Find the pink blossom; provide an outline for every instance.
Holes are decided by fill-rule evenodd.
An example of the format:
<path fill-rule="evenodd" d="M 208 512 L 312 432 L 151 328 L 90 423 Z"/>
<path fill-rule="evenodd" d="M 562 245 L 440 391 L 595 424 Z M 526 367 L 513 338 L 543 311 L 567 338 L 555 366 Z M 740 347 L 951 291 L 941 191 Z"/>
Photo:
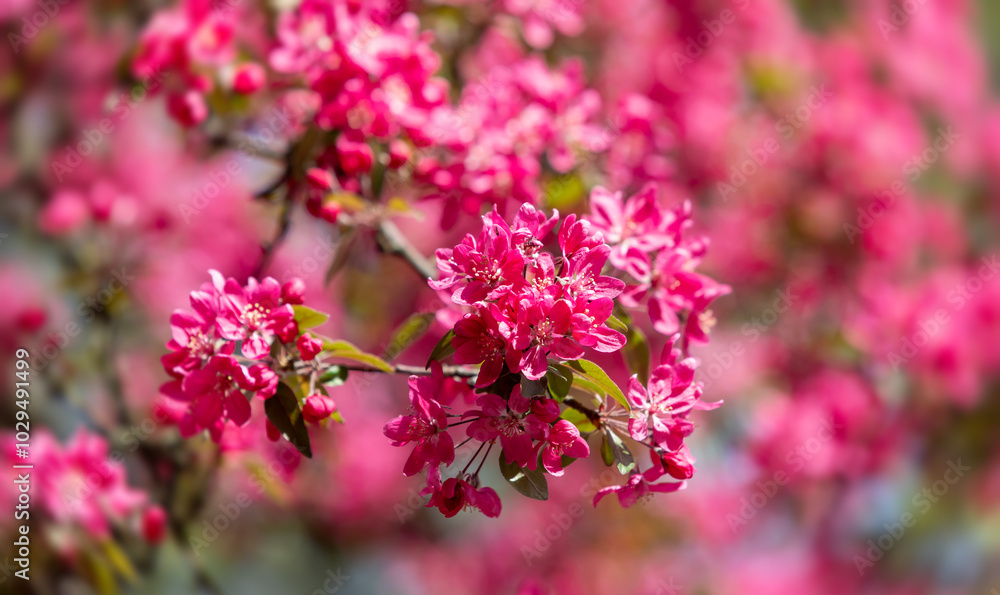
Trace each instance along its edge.
<path fill-rule="evenodd" d="M 402 446 L 415 441 L 417 444 L 404 466 L 404 475 L 411 476 L 421 471 L 428 466 L 435 466 L 442 463 L 449 464 L 454 460 L 455 455 L 453 439 L 447 430 L 447 418 L 444 410 L 435 398 L 444 380 L 439 363 L 430 377 L 411 376 L 409 380 L 409 395 L 414 414 L 396 417 L 385 425 L 383 432 L 392 442 L 392 446 Z"/>
<path fill-rule="evenodd" d="M 563 455 L 575 458 L 585 458 L 589 456 L 590 450 L 586 441 L 581 436 L 576 426 L 565 420 L 560 420 L 545 430 L 545 441 L 541 451 L 543 467 L 549 474 L 558 477 L 564 474 L 562 459 Z"/>

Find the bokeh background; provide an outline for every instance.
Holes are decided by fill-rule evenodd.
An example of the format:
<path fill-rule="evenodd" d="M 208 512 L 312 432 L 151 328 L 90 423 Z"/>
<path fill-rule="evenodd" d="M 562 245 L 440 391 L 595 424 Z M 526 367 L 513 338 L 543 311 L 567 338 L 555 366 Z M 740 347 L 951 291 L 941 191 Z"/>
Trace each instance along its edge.
<path fill-rule="evenodd" d="M 150 48 L 150 32 L 193 26 L 175 16 L 207 5 L 235 28 L 234 56 L 211 55 L 193 70 L 232 84 L 234 58 L 261 61 L 271 82 L 276 14 L 295 9 L 295 1 L 215 3 L 150 1 L 2 0 L 0 18 L 0 367 L 13 373 L 16 348 L 32 351 L 31 419 L 37 439 L 43 426 L 64 443 L 82 429 L 102 437 L 124 462 L 129 484 L 163 506 L 189 537 L 150 546 L 136 536 L 135 519 L 123 519 L 112 535 L 135 571 L 122 571 L 99 542 L 82 529 L 39 518 L 31 585 L 38 593 L 567 593 L 728 594 L 871 593 L 898 595 L 1000 593 L 1000 233 L 1000 101 L 1000 4 L 989 0 L 574 0 L 341 3 L 417 15 L 456 101 L 463 86 L 510 65 L 538 58 L 554 68 L 576 59 L 564 91 L 587 106 L 559 112 L 560 128 L 576 145 L 568 168 L 549 152 L 521 198 L 566 212 L 585 211 L 589 189 L 598 184 L 630 194 L 649 181 L 657 182 L 664 205 L 692 199 L 697 230 L 712 242 L 703 268 L 734 291 L 716 304 L 712 343 L 696 348 L 708 401 L 726 399 L 723 408 L 699 415 L 691 445 L 699 470 L 687 489 L 626 510 L 609 503 L 590 505 L 595 489 L 619 481 L 597 461 L 572 466 L 544 504 L 515 496 L 494 470 L 491 478 L 505 500 L 500 520 L 464 514 L 449 520 L 421 506 L 421 479 L 401 476 L 404 453 L 384 439 L 382 425 L 407 407 L 403 378 L 352 379 L 332 393 L 347 424 L 314 432 L 314 460 L 264 440 L 261 423 L 217 448 L 205 438 L 181 442 L 160 387 L 169 316 L 214 269 L 243 280 L 257 269 L 263 245 L 276 235 L 283 207 L 254 197 L 278 177 L 282 140 L 298 133 L 301 122 L 274 120 L 274 106 L 297 96 L 276 82 L 251 98 L 206 92 L 210 118 L 188 127 L 191 107 L 172 105 L 136 64 L 177 48 Z M 411 314 L 439 310 L 440 298 L 402 262 L 380 253 L 371 237 L 360 237 L 333 283 L 323 284 L 340 239 L 338 228 L 298 207 L 291 209 L 289 232 L 265 268 L 276 279 L 305 278 L 310 304 L 333 315 L 322 330 L 376 353 L 386 350 L 397 326 Z M 421 216 L 399 218 L 399 227 L 425 255 L 478 227 L 478 208 L 402 184 L 396 189 Z M 419 364 L 446 329 L 429 315 L 427 334 L 397 358 Z M 5 425 L 13 427 L 16 410 L 10 381 L 0 387 Z M 3 553 L 12 541 L 13 504 L 0 510 Z M 150 444 L 177 454 L 171 465 L 148 465 Z M 5 563 L 0 592 L 26 589 Z M 601 360 L 621 383 L 628 376 L 623 361 Z M 194 27 L 205 49 L 226 42 Z M 181 73 L 167 71 L 163 86 L 176 85 Z"/>

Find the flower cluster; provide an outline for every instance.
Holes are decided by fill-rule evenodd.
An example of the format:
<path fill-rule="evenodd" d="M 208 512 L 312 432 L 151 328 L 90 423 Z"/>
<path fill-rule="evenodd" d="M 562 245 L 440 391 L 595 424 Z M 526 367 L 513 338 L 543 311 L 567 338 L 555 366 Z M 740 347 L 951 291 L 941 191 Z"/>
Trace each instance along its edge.
<path fill-rule="evenodd" d="M 189 437 L 207 429 L 213 440 L 218 443 L 228 422 L 239 427 L 245 426 L 251 419 L 250 399 L 254 396 L 267 400 L 276 394 L 281 374 L 295 368 L 295 362 L 313 361 L 322 349 L 323 342 L 307 332 L 300 332 L 293 307 L 303 304 L 304 284 L 295 278 L 282 286 L 270 276 L 259 282 L 251 277 L 245 286 L 212 270 L 212 281 L 190 294 L 191 310 L 176 310 L 170 318 L 172 337 L 167 344 L 168 352 L 161 360 L 164 368 L 174 379 L 161 387 L 161 393 L 188 406 L 178 425 L 182 434 Z M 329 417 L 334 411 L 333 402 L 326 396 L 316 393 L 306 396 L 302 405 L 302 413 L 307 421 L 317 423 Z M 282 434 L 268 421 L 268 435 L 275 440 Z"/>
<path fill-rule="evenodd" d="M 426 198 L 443 198 L 448 206 L 442 225 L 450 229 L 460 213 L 479 214 L 484 204 L 503 207 L 508 203 L 535 203 L 540 192 L 538 184 L 544 159 L 557 172 L 565 173 L 577 166 L 580 155 L 603 150 L 606 132 L 596 121 L 601 111 L 601 99 L 594 90 L 586 89 L 581 62 L 570 61 L 553 70 L 539 57 L 525 57 L 511 64 L 499 64 L 478 75 L 475 82 L 465 87 L 458 103 L 436 112 L 430 134 L 436 145 L 415 166 L 414 177 L 431 188 Z"/>
<path fill-rule="evenodd" d="M 150 543 L 158 543 L 165 537 L 166 517 L 162 508 L 150 503 L 146 493 L 127 485 L 126 471 L 120 457 L 109 456 L 107 442 L 99 436 L 80 430 L 64 447 L 47 429 L 32 434 L 30 484 L 5 482 L 5 491 L 9 491 L 9 500 L 18 500 L 19 485 L 31 485 L 30 518 L 34 527 L 36 509 L 49 524 L 43 526 L 43 534 L 55 550 L 68 558 L 77 558 L 82 550 L 99 545 L 109 548 L 116 535 L 129 534 L 140 536 Z M 18 465 L 26 462 L 15 455 L 14 433 L 6 433 L 1 437 L 4 460 L 9 464 Z M 18 516 L 22 520 L 30 517 Z"/>
<path fill-rule="evenodd" d="M 627 341 L 624 334 L 607 326 L 626 282 L 602 273 L 610 258 L 624 267 L 654 251 L 678 247 L 681 232 L 658 211 L 654 196 L 648 195 L 643 231 L 606 228 L 618 242 L 614 250 L 590 221 L 571 215 L 564 218 L 557 234 L 558 255 L 546 250 L 546 242 L 560 220 L 558 211 L 549 216 L 524 203 L 509 225 L 495 210 L 484 216 L 479 236 L 468 234 L 455 248 L 436 251 L 440 279 L 428 282 L 466 312 L 448 335 L 456 364 L 480 366 L 473 372 L 478 407 L 460 415 L 448 413 L 440 401 L 445 374 L 440 363 L 434 360 L 430 377 L 410 377 L 411 415 L 396 417 L 383 430 L 394 446 L 416 444 L 402 470 L 409 477 L 430 467 L 425 493 L 431 496 L 428 504 L 450 517 L 467 505 L 493 517 L 500 513 L 500 503 L 492 489 L 479 487 L 479 472 L 495 442 L 500 444 L 501 467 L 538 478 L 562 476 L 566 462 L 590 456 L 590 448 L 580 428 L 602 431 L 626 453 L 627 449 L 613 431 L 620 430 L 652 450 L 655 467 L 641 475 L 633 471 L 626 485 L 601 491 L 594 503 L 610 491 L 620 490 L 620 500 L 627 506 L 648 491 L 674 491 L 684 486 L 678 483 L 648 485 L 665 474 L 684 480 L 693 474 L 693 459 L 682 442 L 694 429 L 687 416 L 694 409 L 711 409 L 700 402 L 701 386 L 694 382 L 695 359 L 681 357 L 681 349 L 668 349 L 666 359 L 654 371 L 647 390 L 633 375 L 624 406 L 632 406 L 627 428 L 605 397 L 616 389 L 597 387 L 598 410 L 590 410 L 558 389 L 552 375 L 568 374 L 570 384 L 575 370 L 592 373 L 592 364 L 569 367 L 591 350 L 607 353 L 620 351 Z M 458 476 L 442 481 L 441 467 L 455 462 L 455 443 L 448 428 L 466 424 L 467 440 L 479 441 L 479 449 Z M 590 412 L 575 423 L 564 417 L 561 402 L 578 411 Z M 513 486 L 533 498 L 540 495 L 511 479 Z M 484 457 L 473 473 L 467 471 L 486 446 Z"/>
<path fill-rule="evenodd" d="M 707 238 L 689 239 L 683 234 L 691 225 L 691 203 L 687 201 L 672 209 L 664 209 L 657 200 L 657 186 L 651 183 L 625 201 L 621 192 L 613 193 L 602 187 L 596 187 L 590 196 L 591 214 L 587 218 L 596 230 L 601 231 L 613 247 L 610 254 L 610 264 L 630 275 L 636 282 L 628 286 L 621 296 L 622 303 L 630 308 L 640 307 L 645 300 L 654 328 L 661 333 L 670 336 L 680 331 L 683 317 L 685 341 L 706 342 L 715 320 L 709 307 L 713 300 L 730 292 L 730 288 L 694 271 L 699 264 L 708 246 Z"/>

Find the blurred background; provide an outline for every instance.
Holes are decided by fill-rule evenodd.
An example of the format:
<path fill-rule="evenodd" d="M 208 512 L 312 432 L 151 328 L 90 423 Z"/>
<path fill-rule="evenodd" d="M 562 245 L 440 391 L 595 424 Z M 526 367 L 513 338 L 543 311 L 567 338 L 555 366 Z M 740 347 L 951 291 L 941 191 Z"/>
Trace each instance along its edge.
<path fill-rule="evenodd" d="M 408 406 L 404 378 L 354 378 L 331 392 L 346 423 L 313 432 L 314 459 L 264 438 L 262 417 L 217 447 L 205 438 L 179 439 L 175 404 L 160 393 L 170 314 L 216 270 L 242 280 L 261 272 L 262 246 L 281 239 L 262 266 L 265 275 L 306 280 L 309 304 L 332 315 L 321 331 L 379 354 L 391 348 L 394 329 L 414 312 L 425 314 L 426 334 L 397 355 L 400 362 L 421 364 L 446 329 L 434 316 L 442 301 L 406 264 L 380 253 L 372 236 L 358 233 L 344 251 L 344 224 L 262 192 L 281 179 L 281 156 L 319 110 L 291 72 L 317 42 L 294 0 L 162 1 L 2 0 L 0 21 L 0 367 L 13 375 L 19 347 L 31 352 L 30 409 L 34 453 L 73 447 L 76 457 L 121 461 L 115 498 L 93 506 L 115 521 L 108 529 L 42 512 L 59 509 L 64 474 L 34 486 L 31 589 L 38 593 L 736 594 L 871 593 L 899 595 L 1000 593 L 1000 201 L 1000 101 L 1000 4 L 987 0 L 558 0 L 306 2 L 369 19 L 348 35 L 362 46 L 389 28 L 409 31 L 438 56 L 427 60 L 451 102 L 464 105 L 515 65 L 546 64 L 556 75 L 524 78 L 536 86 L 491 128 L 464 122 L 450 148 L 473 157 L 498 148 L 539 110 L 556 131 L 523 153 L 525 181 L 489 177 L 491 196 L 414 172 L 392 189 L 408 203 L 397 225 L 424 255 L 455 243 L 489 203 L 528 201 L 564 212 L 586 212 L 588 191 L 598 184 L 630 195 L 652 180 L 665 206 L 692 200 L 696 230 L 711 241 L 702 269 L 734 290 L 715 304 L 712 342 L 696 349 L 707 401 L 726 400 L 718 411 L 696 414 L 691 448 L 699 469 L 685 490 L 629 509 L 590 503 L 597 489 L 621 481 L 594 459 L 569 468 L 544 503 L 517 497 L 495 470 L 486 474 L 505 501 L 499 520 L 464 514 L 448 520 L 423 506 L 423 480 L 400 474 L 407 451 L 390 446 L 381 427 Z M 7 478 L 0 490 L 0 592 L 32 592 L 13 572 L 14 492 Z M 165 508 L 171 534 L 155 547 L 145 541 L 133 499 Z M 0 412 L 12 433 L 18 412 L 12 380 L 0 387 Z M 600 360 L 622 386 L 629 373 L 619 356 Z M 333 261 L 343 267 L 329 285 L 323 281 Z"/>

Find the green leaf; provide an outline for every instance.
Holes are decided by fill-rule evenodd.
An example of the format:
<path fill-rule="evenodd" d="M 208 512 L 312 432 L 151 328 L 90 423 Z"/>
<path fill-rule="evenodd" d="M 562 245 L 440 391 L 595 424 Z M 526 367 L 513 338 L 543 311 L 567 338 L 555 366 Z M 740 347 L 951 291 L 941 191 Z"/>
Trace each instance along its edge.
<path fill-rule="evenodd" d="M 629 325 L 614 315 L 610 315 L 606 322 L 607 326 L 612 329 L 627 335 L 629 331 Z"/>
<path fill-rule="evenodd" d="M 441 361 L 452 355 L 455 351 L 452 341 L 455 335 L 454 329 L 451 329 L 441 338 L 432 351 L 425 367 L 428 369 L 433 361 Z"/>
<path fill-rule="evenodd" d="M 647 338 L 640 328 L 630 328 L 627 337 L 627 342 L 623 349 L 624 356 L 627 364 L 631 372 L 638 375 L 639 381 L 645 386 L 648 382 L 649 375 L 650 347 Z"/>
<path fill-rule="evenodd" d="M 294 319 L 298 325 L 300 331 L 316 327 L 325 323 L 330 316 L 303 305 L 293 305 L 294 315 Z"/>
<path fill-rule="evenodd" d="M 362 351 L 352 344 L 343 340 L 337 340 L 323 339 L 323 352 L 331 357 L 345 359 L 358 362 L 387 373 L 391 373 L 395 370 L 392 365 L 377 356 Z"/>
<path fill-rule="evenodd" d="M 299 407 L 299 402 L 292 389 L 284 382 L 279 382 L 275 395 L 265 401 L 265 412 L 268 419 L 301 454 L 308 458 L 312 458 L 312 454 L 309 435 Z"/>
<path fill-rule="evenodd" d="M 106 558 L 114 569 L 124 578 L 130 582 L 135 582 L 137 577 L 137 573 L 130 560 L 123 550 L 113 541 L 108 540 L 102 544 L 103 552 Z"/>
<path fill-rule="evenodd" d="M 581 377 L 592 382 L 601 388 L 604 393 L 611 396 L 617 400 L 627 411 L 631 409 L 621 389 L 615 384 L 601 367 L 594 363 L 583 359 L 573 361 L 566 363 Z"/>
<path fill-rule="evenodd" d="M 416 313 L 407 318 L 395 331 L 383 353 L 382 358 L 389 361 L 393 360 L 409 347 L 429 329 L 435 317 L 433 312 L 426 313 Z"/>
<path fill-rule="evenodd" d="M 604 429 L 604 441 L 602 444 L 602 457 L 608 465 L 604 450 L 606 445 L 610 452 L 611 458 L 622 475 L 627 475 L 636 465 L 634 458 L 622 439 L 618 434 L 608 429 Z"/>
<path fill-rule="evenodd" d="M 507 463 L 502 453 L 499 458 L 500 471 L 506 480 L 521 494 L 533 499 L 545 501 L 549 497 L 546 478 L 540 467 L 533 470 L 522 468 L 515 463 Z"/>
<path fill-rule="evenodd" d="M 559 417 L 571 422 L 578 428 L 581 433 L 589 433 L 594 431 L 597 429 L 585 414 L 573 408 L 566 408 Z"/>
<path fill-rule="evenodd" d="M 610 443 L 606 435 L 603 435 L 601 441 L 601 451 L 600 449 L 601 458 L 605 465 L 609 467 L 614 463 L 614 454 Z"/>
<path fill-rule="evenodd" d="M 565 365 L 559 364 L 549 364 L 546 376 L 549 393 L 555 399 L 560 402 L 566 397 L 573 383 L 573 371 Z"/>
<path fill-rule="evenodd" d="M 324 372 L 318 379 L 319 384 L 330 386 L 339 386 L 343 384 L 348 377 L 348 370 L 340 366 L 333 365 Z"/>

